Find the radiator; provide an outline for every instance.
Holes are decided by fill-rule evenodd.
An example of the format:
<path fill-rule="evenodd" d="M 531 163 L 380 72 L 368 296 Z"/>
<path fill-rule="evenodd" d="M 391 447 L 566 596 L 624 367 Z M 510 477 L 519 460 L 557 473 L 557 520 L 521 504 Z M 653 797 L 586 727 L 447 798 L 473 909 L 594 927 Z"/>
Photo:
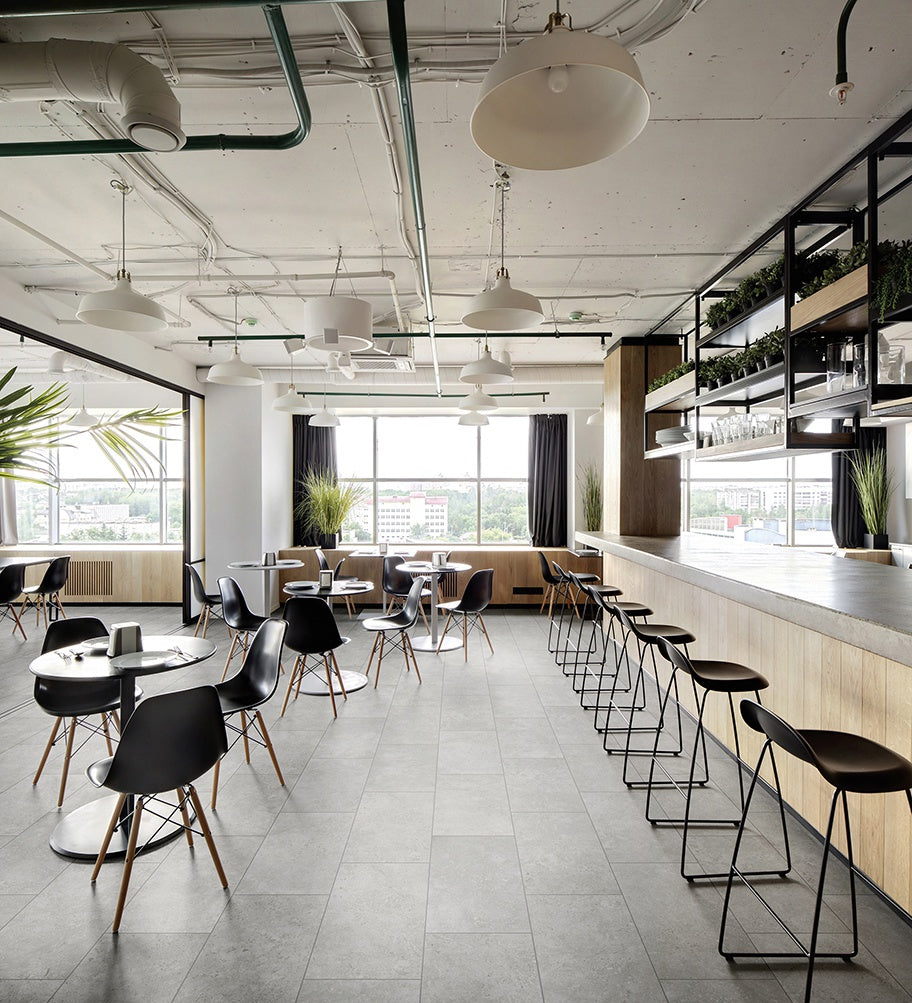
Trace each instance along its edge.
<path fill-rule="evenodd" d="M 62 597 L 113 598 L 113 560 L 74 559 L 70 561 L 68 578 Z"/>

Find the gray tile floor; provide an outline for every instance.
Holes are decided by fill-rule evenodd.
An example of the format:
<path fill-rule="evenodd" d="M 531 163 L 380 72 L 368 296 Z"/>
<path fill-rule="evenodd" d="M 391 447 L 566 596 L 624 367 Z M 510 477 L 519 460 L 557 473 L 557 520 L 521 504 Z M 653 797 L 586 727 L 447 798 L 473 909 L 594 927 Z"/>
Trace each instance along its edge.
<path fill-rule="evenodd" d="M 209 816 L 231 886 L 223 893 L 205 851 L 178 841 L 138 859 L 120 936 L 109 933 L 121 867 L 107 864 L 93 890 L 87 864 L 60 859 L 46 845 L 54 823 L 59 754 L 36 788 L 30 780 L 49 730 L 50 720 L 32 705 L 28 662 L 40 648 L 40 631 L 25 643 L 0 637 L 0 999 L 18 1001 L 362 1000 L 383 1001 L 778 1001 L 802 998 L 802 964 L 726 963 L 716 952 L 722 888 L 710 882 L 688 884 L 678 875 L 681 836 L 675 827 L 652 827 L 643 819 L 643 794 L 624 787 L 618 757 L 605 756 L 588 714 L 546 650 L 546 621 L 531 612 L 491 612 L 487 619 L 496 654 L 483 653 L 476 638 L 467 664 L 460 653 L 419 656 L 423 685 L 393 658 L 384 665 L 379 687 L 353 693 L 334 722 L 327 699 L 301 696 L 280 720 L 281 699 L 272 700 L 266 716 L 287 781 L 281 788 L 262 749 L 249 767 L 236 747 L 223 767 L 218 811 Z M 821 962 L 815 981 L 815 1000 L 909 1000 L 912 987 L 912 931 L 865 890 L 860 905 L 862 948 L 857 963 Z M 737 901 L 732 934 L 745 944 L 779 942 L 775 926 L 745 898 Z M 175 608 L 94 609 L 108 622 L 139 618 L 148 633 L 181 630 Z M 712 828 L 693 838 L 694 866 L 726 868 L 733 830 Z M 147 693 L 216 680 L 222 667 L 218 655 L 208 663 L 147 681 Z M 76 758 L 64 811 L 95 797 L 82 771 L 104 748 L 96 738 Z M 346 669 L 365 664 L 369 637 L 342 614 L 342 630 L 353 637 L 339 659 Z M 796 874 L 814 880 L 819 845 L 793 827 Z M 824 919 L 828 939 L 844 930 L 845 880 L 838 874 Z M 788 908 L 806 916 L 811 894 L 799 879 L 770 890 Z M 729 792 L 736 776 L 729 760 L 711 749 L 714 777 Z M 757 854 L 773 852 L 759 833 L 752 838 Z M 765 804 L 759 824 L 776 819 Z"/>

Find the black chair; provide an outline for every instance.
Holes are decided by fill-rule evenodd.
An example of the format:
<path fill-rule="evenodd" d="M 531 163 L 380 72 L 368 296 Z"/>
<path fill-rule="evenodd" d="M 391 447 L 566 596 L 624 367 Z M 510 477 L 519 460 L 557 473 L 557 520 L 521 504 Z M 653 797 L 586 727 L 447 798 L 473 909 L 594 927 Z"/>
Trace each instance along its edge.
<path fill-rule="evenodd" d="M 492 654 L 494 650 L 483 620 L 482 613 L 491 601 L 493 589 L 493 569 L 483 569 L 474 572 L 468 582 L 460 599 L 455 601 L 439 604 L 438 609 L 447 611 L 447 618 L 438 644 L 437 653 L 439 654 L 445 637 L 455 615 L 462 616 L 462 627 L 464 658 L 467 662 L 468 648 L 468 636 L 470 632 L 480 626 Z"/>
<path fill-rule="evenodd" d="M 39 584 L 34 586 L 27 586 L 22 589 L 23 598 L 20 613 L 21 617 L 28 605 L 35 605 L 37 628 L 39 615 L 43 616 L 45 630 L 48 626 L 47 612 L 49 605 L 52 611 L 52 620 L 57 615 L 67 618 L 59 594 L 66 584 L 71 556 L 62 556 L 51 561 Z"/>
<path fill-rule="evenodd" d="M 321 665 L 325 671 L 327 691 L 331 701 L 334 718 L 337 714 L 333 682 L 333 672 L 339 685 L 344 699 L 348 698 L 335 656 L 334 650 L 349 642 L 350 638 L 340 636 L 332 610 L 322 598 L 315 596 L 292 597 L 285 603 L 283 618 L 289 626 L 284 640 L 285 646 L 296 653 L 296 659 L 292 669 L 280 716 L 284 716 L 293 687 L 297 699 L 303 677 L 310 673 L 316 674 Z"/>
<path fill-rule="evenodd" d="M 227 750 L 226 732 L 218 697 L 214 687 L 203 686 L 149 698 L 137 707 L 127 723 L 114 757 L 94 763 L 86 773 L 95 787 L 105 787 L 120 794 L 91 876 L 94 884 L 100 871 L 127 796 L 136 795 L 135 805 L 129 822 L 130 828 L 119 895 L 113 923 L 113 934 L 118 932 L 126 898 L 144 810 L 151 803 L 150 813 L 174 822 L 179 811 L 189 846 L 193 846 L 187 803 L 192 805 L 223 888 L 229 886 L 193 781 L 212 767 Z M 155 796 L 164 792 L 177 792 L 177 805 Z"/>
<path fill-rule="evenodd" d="M 391 613 L 397 604 L 402 606 L 410 594 L 414 581 L 413 577 L 409 572 L 401 570 L 399 566 L 403 563 L 403 557 L 394 555 L 388 555 L 383 558 L 382 581 L 381 586 L 383 591 L 389 598 L 386 608 L 387 614 Z M 430 588 L 424 588 L 421 593 L 421 600 L 431 597 Z M 425 623 L 426 628 L 430 631 L 423 607 L 419 602 L 419 609 Z"/>
<path fill-rule="evenodd" d="M 0 569 L 0 617 L 12 616 L 14 623 L 12 634 L 18 629 L 25 641 L 27 638 L 15 605 L 19 600 L 24 588 L 24 579 L 25 569 L 24 565 L 16 564 Z"/>
<path fill-rule="evenodd" d="M 223 577 L 218 579 L 219 592 L 221 597 L 223 618 L 232 636 L 228 654 L 222 676 L 223 681 L 227 675 L 229 666 L 239 644 L 242 651 L 247 654 L 250 633 L 257 631 L 267 618 L 254 613 L 248 607 L 238 583 L 231 577 Z"/>
<path fill-rule="evenodd" d="M 202 637 L 205 638 L 211 616 L 224 620 L 221 595 L 206 593 L 203 580 L 196 568 L 188 562 L 185 566 L 194 598 L 202 607 L 199 615 L 193 637 L 199 636 L 200 627 L 202 626 Z"/>
<path fill-rule="evenodd" d="M 361 623 L 365 630 L 376 632 L 366 671 L 368 675 L 379 642 L 379 650 L 375 681 L 375 689 L 378 683 L 381 664 L 384 656 L 388 633 L 392 635 L 389 643 L 394 647 L 403 651 L 406 670 L 410 670 L 409 655 L 420 685 L 421 679 L 413 649 L 407 632 L 417 621 L 422 597 L 426 591 L 425 587 L 426 578 L 416 577 L 412 582 L 404 606 L 394 614 L 368 619 Z"/>
<path fill-rule="evenodd" d="M 234 676 L 217 684 L 215 688 L 226 720 L 226 728 L 234 732 L 236 736 L 231 743 L 231 747 L 243 739 L 246 762 L 250 763 L 249 740 L 267 749 L 281 786 L 285 782 L 266 726 L 259 708 L 273 696 L 277 687 L 283 643 L 288 626 L 284 619 L 264 619 L 250 644 L 241 668 Z M 220 763 L 220 759 L 215 765 L 211 806 L 216 809 Z M 240 714 L 240 727 L 233 724 L 229 719 Z"/>
<path fill-rule="evenodd" d="M 733 694 L 753 692 L 759 704 L 761 690 L 768 688 L 768 680 L 756 670 L 742 664 L 724 660 L 691 659 L 665 638 L 660 636 L 657 643 L 659 650 L 672 666 L 672 675 L 680 671 L 691 680 L 697 719 L 689 771 L 686 782 L 671 777 L 669 771 L 663 771 L 668 779 L 664 781 L 655 781 L 656 758 L 651 761 L 648 780 L 645 816 L 654 825 L 684 825 L 680 865 L 680 873 L 686 880 L 726 878 L 729 871 L 712 873 L 703 871 L 688 873 L 686 869 L 686 853 L 690 826 L 695 824 L 716 826 L 739 825 L 745 802 L 745 788 L 739 734 Z M 707 818 L 694 817 L 691 810 L 695 785 L 702 788 L 710 780 L 703 722 L 706 700 L 711 692 L 725 694 L 728 699 L 739 787 L 739 815 L 734 818 L 711 817 Z M 652 814 L 653 791 L 663 787 L 673 789 L 684 797 L 684 814 Z M 781 869 L 751 872 L 753 877 L 783 875 L 790 869 L 790 854 L 784 814 L 780 803 L 782 828 L 788 861 L 785 871 Z M 665 691 L 665 703 L 660 710 L 660 715 L 665 713 L 672 686 L 668 684 Z M 698 780 L 696 771 L 698 756 L 702 747 L 702 772 Z M 698 692 L 698 687 L 702 689 L 702 697 Z"/>
<path fill-rule="evenodd" d="M 89 681 L 81 680 L 66 681 L 35 678 L 34 699 L 43 711 L 56 719 L 33 781 L 33 786 L 38 783 L 52 748 L 60 740 L 65 739 L 66 743 L 57 805 L 62 807 L 68 776 L 70 761 L 75 753 L 73 746 L 77 727 L 82 727 L 88 733 L 76 752 L 83 747 L 92 735 L 103 735 L 106 741 L 108 754 L 112 754 L 110 727 L 112 721 L 119 732 L 117 713 L 120 703 L 120 680 Z M 108 636 L 108 630 L 102 621 L 94 617 L 75 617 L 50 622 L 42 647 L 42 654 L 70 647 L 89 639 Z M 87 717 L 101 715 L 101 725 L 92 724 Z M 142 696 L 142 691 L 137 687 L 137 700 Z M 63 735 L 57 737 L 63 722 Z"/>
<path fill-rule="evenodd" d="M 333 571 L 333 577 L 335 581 L 355 581 L 358 577 L 347 575 L 344 576 L 339 573 L 347 557 L 343 556 L 337 563 Z M 330 570 L 330 566 L 323 552 L 320 548 L 315 548 L 315 555 L 318 562 L 319 570 L 324 571 Z M 347 595 L 343 597 L 350 616 L 354 616 L 357 612 L 351 596 Z"/>
<path fill-rule="evenodd" d="M 858 954 L 857 904 L 850 820 L 846 793 L 879 794 L 904 792 L 912 810 L 912 763 L 883 745 L 859 735 L 837 731 L 795 728 L 765 707 L 746 699 L 740 705 L 742 718 L 752 728 L 766 737 L 747 796 L 735 846 L 725 894 L 719 940 L 719 952 L 729 961 L 742 957 L 785 958 L 808 958 L 804 1000 L 810 1001 L 815 962 L 819 958 L 838 958 L 848 961 Z M 751 802 L 764 760 L 769 753 L 776 792 L 781 807 L 781 790 L 773 752 L 773 744 L 811 766 L 834 788 L 827 824 L 809 944 L 805 945 L 737 864 Z M 852 943 L 850 951 L 818 952 L 817 945 L 826 874 L 837 807 L 841 801 L 845 828 L 846 856 L 849 865 Z M 763 904 L 799 950 L 794 952 L 748 952 L 726 950 L 724 943 L 733 882 L 736 876 Z"/>

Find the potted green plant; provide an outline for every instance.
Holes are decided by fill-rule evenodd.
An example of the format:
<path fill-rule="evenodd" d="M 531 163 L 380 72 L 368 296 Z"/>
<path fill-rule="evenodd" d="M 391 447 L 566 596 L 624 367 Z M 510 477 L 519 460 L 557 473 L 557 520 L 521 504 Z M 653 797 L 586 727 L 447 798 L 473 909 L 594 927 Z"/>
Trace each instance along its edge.
<path fill-rule="evenodd" d="M 769 368 L 781 361 L 784 351 L 784 331 L 781 327 L 767 333 L 755 343 L 755 347 L 765 367 Z"/>
<path fill-rule="evenodd" d="M 596 532 L 602 529 L 602 480 L 598 468 L 593 464 L 586 464 L 579 470 L 581 496 L 582 494 L 584 526 L 587 531 Z"/>
<path fill-rule="evenodd" d="M 864 546 L 870 549 L 888 549 L 889 543 L 886 528 L 889 503 L 896 484 L 893 473 L 887 466 L 886 450 L 881 446 L 869 451 L 865 451 L 851 458 L 851 478 L 858 496 L 860 510 L 867 531 L 864 535 Z"/>
<path fill-rule="evenodd" d="M 907 240 L 897 245 L 885 241 L 877 247 L 881 272 L 876 282 L 874 292 L 874 307 L 879 320 L 883 321 L 887 313 L 897 308 L 900 304 L 902 297 L 912 293 L 912 241 Z"/>
<path fill-rule="evenodd" d="M 345 520 L 355 506 L 364 498 L 366 491 L 363 486 L 349 482 L 340 482 L 336 475 L 323 470 L 310 470 L 298 481 L 304 495 L 294 510 L 294 517 L 303 521 L 305 530 L 318 532 L 322 538 L 321 545 L 327 549 L 334 549 L 338 543 L 338 538 Z"/>
<path fill-rule="evenodd" d="M 700 361 L 697 373 L 697 381 L 699 386 L 711 389 L 713 389 L 718 379 L 718 367 L 716 358 L 707 358 Z"/>

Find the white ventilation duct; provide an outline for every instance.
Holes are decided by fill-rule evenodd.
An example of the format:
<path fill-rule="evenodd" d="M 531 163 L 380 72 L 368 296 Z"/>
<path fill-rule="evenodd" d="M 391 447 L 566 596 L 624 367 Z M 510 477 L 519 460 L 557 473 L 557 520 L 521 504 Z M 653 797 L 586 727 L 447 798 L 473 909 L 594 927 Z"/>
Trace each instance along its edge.
<path fill-rule="evenodd" d="M 181 127 L 179 104 L 160 70 L 125 46 L 117 44 L 56 39 L 39 43 L 11 43 L 0 46 L 0 102 L 34 102 L 57 99 L 120 104 L 123 110 L 121 121 L 125 132 L 133 142 L 147 150 L 165 152 L 177 150 L 184 146 L 186 137 Z"/>

